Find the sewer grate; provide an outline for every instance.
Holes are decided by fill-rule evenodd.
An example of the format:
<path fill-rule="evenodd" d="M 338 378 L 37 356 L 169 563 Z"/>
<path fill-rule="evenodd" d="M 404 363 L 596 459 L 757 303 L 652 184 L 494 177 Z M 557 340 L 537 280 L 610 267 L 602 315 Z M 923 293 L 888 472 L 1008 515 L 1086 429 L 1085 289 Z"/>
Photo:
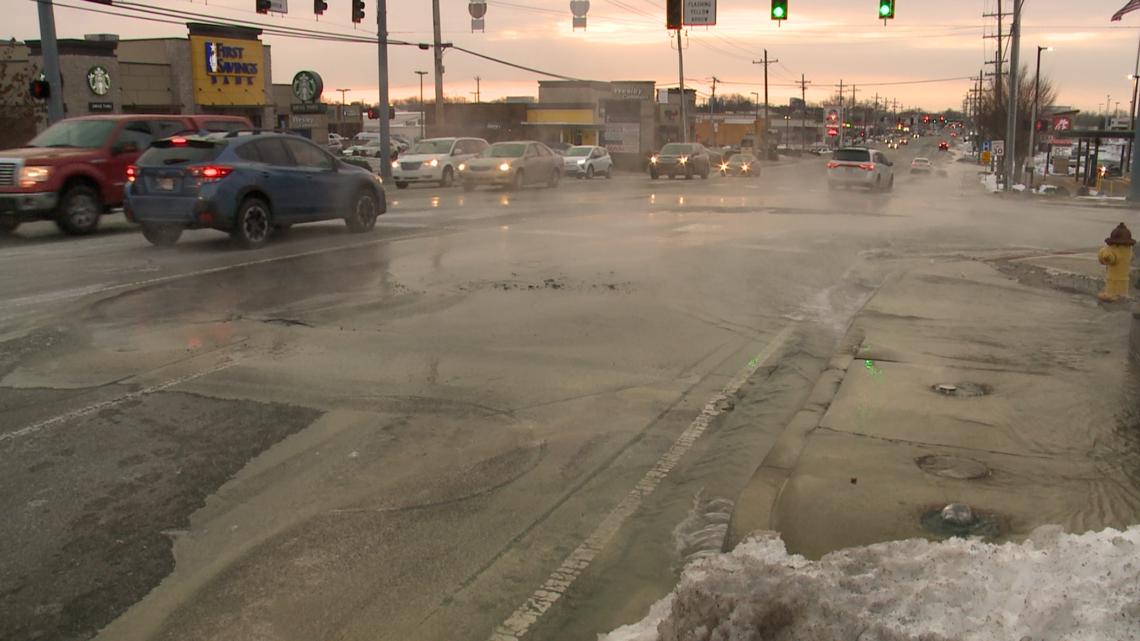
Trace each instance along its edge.
<path fill-rule="evenodd" d="M 992 386 L 985 384 L 966 382 L 959 383 L 943 383 L 932 385 L 931 388 L 936 393 L 947 396 L 960 397 L 977 397 L 991 394 L 993 390 Z"/>

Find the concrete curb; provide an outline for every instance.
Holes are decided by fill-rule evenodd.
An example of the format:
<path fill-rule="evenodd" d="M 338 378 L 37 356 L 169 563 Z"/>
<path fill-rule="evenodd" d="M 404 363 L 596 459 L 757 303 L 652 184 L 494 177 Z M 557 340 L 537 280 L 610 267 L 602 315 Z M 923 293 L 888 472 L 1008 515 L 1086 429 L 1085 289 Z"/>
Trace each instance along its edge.
<path fill-rule="evenodd" d="M 793 472 L 810 435 L 819 425 L 835 396 L 855 356 L 847 352 L 835 353 L 817 380 L 804 405 L 791 419 L 737 498 L 725 538 L 723 551 L 729 551 L 738 543 L 753 533 L 776 530 L 774 514 L 777 502 L 786 482 Z M 850 330 L 842 344 L 850 345 L 854 330 Z"/>

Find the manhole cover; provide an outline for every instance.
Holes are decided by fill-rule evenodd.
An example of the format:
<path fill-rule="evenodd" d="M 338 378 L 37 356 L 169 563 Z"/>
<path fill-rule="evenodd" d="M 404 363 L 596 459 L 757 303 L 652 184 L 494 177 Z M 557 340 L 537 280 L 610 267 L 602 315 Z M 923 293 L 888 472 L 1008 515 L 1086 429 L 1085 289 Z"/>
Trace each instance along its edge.
<path fill-rule="evenodd" d="M 929 455 L 916 458 L 916 464 L 925 472 L 938 476 L 955 479 L 966 480 L 977 479 L 987 477 L 990 473 L 990 469 L 982 463 L 976 460 L 963 457 L 943 455 Z"/>
<path fill-rule="evenodd" d="M 953 504 L 936 508 L 924 514 L 920 521 L 922 528 L 937 536 L 944 538 L 980 536 L 989 539 L 998 538 L 1002 533 L 1002 529 L 997 518 L 992 515 L 975 511 L 962 504 Z"/>
<path fill-rule="evenodd" d="M 974 397 L 987 395 L 992 392 L 992 387 L 985 384 L 966 382 L 960 383 L 944 383 L 936 384 L 931 386 L 932 390 L 938 393 L 946 396 L 963 397 Z"/>

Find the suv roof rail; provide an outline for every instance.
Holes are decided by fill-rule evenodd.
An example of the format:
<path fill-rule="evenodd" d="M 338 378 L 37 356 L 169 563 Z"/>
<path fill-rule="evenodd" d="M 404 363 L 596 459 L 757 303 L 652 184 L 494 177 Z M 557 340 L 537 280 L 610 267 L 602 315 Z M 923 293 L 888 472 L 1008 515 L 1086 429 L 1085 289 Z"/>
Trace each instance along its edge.
<path fill-rule="evenodd" d="M 225 138 L 234 138 L 240 135 L 259 135 L 265 133 L 274 133 L 300 136 L 300 134 L 293 130 L 277 128 L 248 128 L 233 130 L 225 133 Z"/>

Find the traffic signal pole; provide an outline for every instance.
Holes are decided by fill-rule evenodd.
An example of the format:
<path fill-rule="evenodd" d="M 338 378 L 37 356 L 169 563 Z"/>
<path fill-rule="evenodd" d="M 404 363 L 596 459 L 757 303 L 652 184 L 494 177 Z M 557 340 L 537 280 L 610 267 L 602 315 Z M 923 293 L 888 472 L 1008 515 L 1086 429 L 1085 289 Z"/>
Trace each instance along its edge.
<path fill-rule="evenodd" d="M 377 0 L 378 75 L 380 108 L 381 112 L 379 122 L 381 148 L 388 156 L 384 158 L 381 164 L 381 175 L 384 180 L 390 181 L 392 177 L 391 164 L 391 144 L 389 112 L 388 61 L 388 54 L 387 50 L 388 42 L 386 0 Z"/>
<path fill-rule="evenodd" d="M 48 125 L 53 124 L 64 117 L 57 39 L 56 35 L 52 0 L 37 0 L 42 52 L 45 76 L 49 86 L 48 109 Z"/>
<path fill-rule="evenodd" d="M 439 135 L 443 133 L 442 127 L 444 123 L 444 101 L 443 78 L 444 69 L 443 62 L 443 45 L 441 41 L 441 29 L 440 6 L 439 0 L 432 0 L 433 22 L 433 35 L 434 39 L 433 50 L 435 79 L 435 124 L 437 133 L 434 135 Z"/>
<path fill-rule="evenodd" d="M 679 70 L 679 79 L 681 128 L 682 142 L 688 142 L 689 136 L 687 121 L 687 103 L 685 91 L 685 86 L 683 58 L 682 28 L 677 28 L 677 39 Z"/>

